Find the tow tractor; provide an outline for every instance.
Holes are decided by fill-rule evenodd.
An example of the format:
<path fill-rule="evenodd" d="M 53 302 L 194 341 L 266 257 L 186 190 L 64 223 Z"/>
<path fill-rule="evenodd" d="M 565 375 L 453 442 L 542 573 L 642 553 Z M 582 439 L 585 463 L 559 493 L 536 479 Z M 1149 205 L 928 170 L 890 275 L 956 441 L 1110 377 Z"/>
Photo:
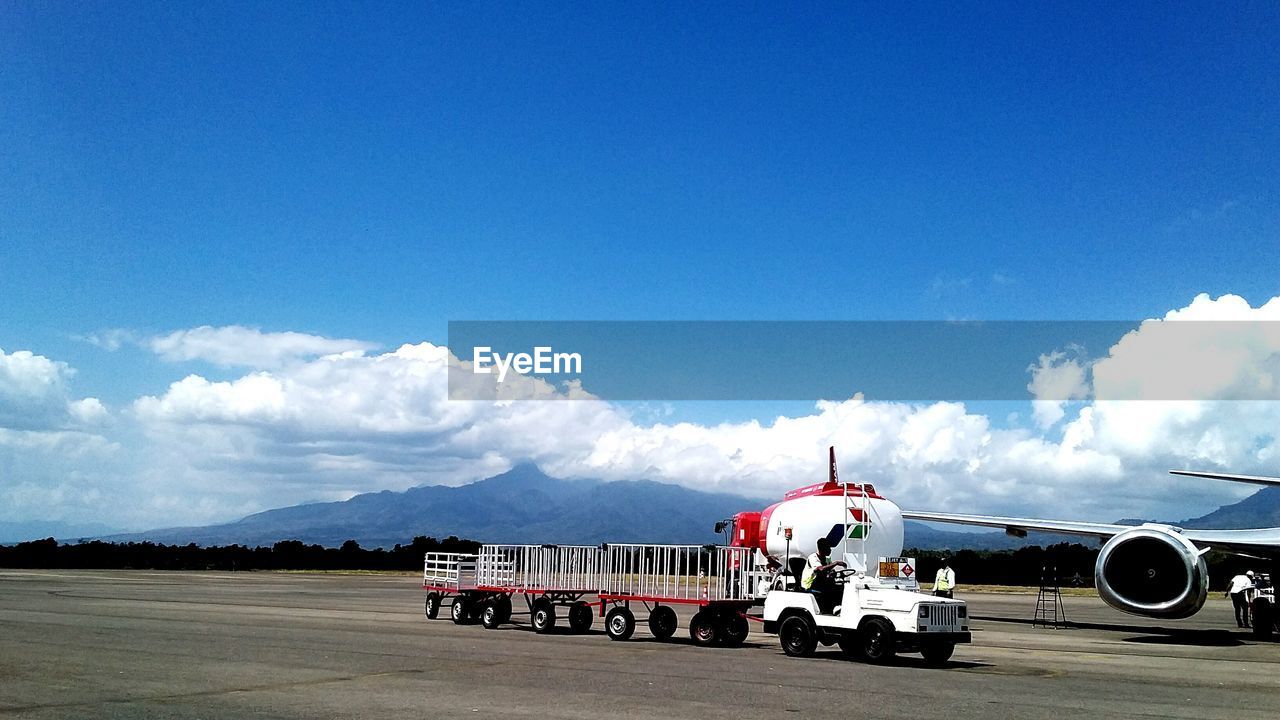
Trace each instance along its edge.
<path fill-rule="evenodd" d="M 770 590 L 765 597 L 763 614 L 764 631 L 778 633 L 783 651 L 790 656 L 803 657 L 813 654 L 818 644 L 839 646 L 846 654 L 871 663 L 887 663 L 897 652 L 919 652 L 928 664 L 941 665 L 951 657 L 956 644 L 971 642 L 966 605 L 963 601 L 926 595 L 920 592 L 914 576 L 914 560 L 909 558 L 880 558 L 878 575 L 868 575 L 861 568 L 836 571 L 836 582 L 842 586 L 840 603 L 829 612 L 822 611 L 816 594 L 789 589 Z"/>

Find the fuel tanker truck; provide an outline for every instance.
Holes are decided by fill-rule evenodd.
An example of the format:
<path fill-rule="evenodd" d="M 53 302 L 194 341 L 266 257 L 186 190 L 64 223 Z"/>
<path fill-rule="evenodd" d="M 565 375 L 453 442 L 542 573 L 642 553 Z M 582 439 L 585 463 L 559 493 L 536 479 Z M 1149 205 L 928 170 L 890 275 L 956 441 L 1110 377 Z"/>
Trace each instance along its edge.
<path fill-rule="evenodd" d="M 902 513 L 896 504 L 878 494 L 872 484 L 840 483 L 833 448 L 829 449 L 829 480 L 787 492 L 782 500 L 758 512 L 740 512 L 716 529 L 732 532 L 731 546 L 755 549 L 755 563 L 770 570 L 757 581 L 756 596 L 764 598 L 763 621 L 765 632 L 776 632 L 787 655 L 804 656 L 813 653 L 818 644 L 839 644 L 843 650 L 864 660 L 883 663 L 897 652 L 920 652 L 931 664 L 949 660 L 956 644 L 971 642 L 966 603 L 920 593 L 914 559 L 902 557 L 904 534 Z M 834 585 L 826 591 L 836 596 L 825 600 L 801 585 L 807 559 L 817 551 L 820 539 L 830 546 L 832 562 L 841 561 L 845 567 L 834 570 Z"/>

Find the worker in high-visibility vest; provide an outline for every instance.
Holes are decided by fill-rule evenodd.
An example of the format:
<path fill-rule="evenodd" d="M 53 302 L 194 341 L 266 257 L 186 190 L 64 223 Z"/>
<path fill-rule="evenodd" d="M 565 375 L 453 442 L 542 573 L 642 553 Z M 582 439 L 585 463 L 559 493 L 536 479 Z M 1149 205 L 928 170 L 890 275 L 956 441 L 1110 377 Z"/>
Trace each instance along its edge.
<path fill-rule="evenodd" d="M 833 572 L 835 568 L 847 566 L 844 561 L 832 561 L 830 557 L 831 545 L 826 537 L 817 539 L 817 551 L 807 558 L 801 582 L 802 588 L 817 595 L 820 612 L 831 612 L 837 603 L 839 591 Z"/>
<path fill-rule="evenodd" d="M 945 557 L 941 559 L 941 564 L 936 576 L 934 586 L 934 595 L 948 598 L 952 598 L 956 582 L 954 570 L 950 567 L 948 558 Z"/>

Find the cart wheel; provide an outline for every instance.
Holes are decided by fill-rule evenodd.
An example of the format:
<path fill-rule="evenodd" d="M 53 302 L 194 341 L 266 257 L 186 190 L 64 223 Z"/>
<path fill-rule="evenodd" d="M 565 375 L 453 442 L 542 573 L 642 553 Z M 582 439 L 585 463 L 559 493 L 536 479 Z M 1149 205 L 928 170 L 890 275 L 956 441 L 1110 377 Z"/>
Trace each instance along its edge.
<path fill-rule="evenodd" d="M 440 607 L 440 597 L 436 592 L 431 592 L 426 595 L 425 604 L 425 615 L 427 619 L 436 619 L 438 615 Z"/>
<path fill-rule="evenodd" d="M 872 663 L 886 663 L 893 659 L 895 652 L 893 637 L 893 628 L 887 620 L 877 617 L 872 617 L 863 622 L 859 630 L 860 640 L 860 653 L 863 659 Z"/>
<path fill-rule="evenodd" d="M 512 613 L 512 604 L 509 596 L 504 595 L 499 597 L 495 601 L 499 611 L 499 618 L 498 622 L 504 624 L 510 621 Z"/>
<path fill-rule="evenodd" d="M 533 607 L 532 618 L 532 625 L 534 630 L 539 633 L 546 633 L 552 630 L 556 621 L 556 615 L 554 606 L 548 601 L 544 599 L 536 602 Z"/>
<path fill-rule="evenodd" d="M 678 624 L 676 612 L 670 607 L 658 605 L 654 608 L 649 617 L 648 624 L 651 633 L 659 640 L 667 640 L 675 634 Z"/>
<path fill-rule="evenodd" d="M 786 655 L 796 657 L 806 657 L 812 655 L 817 645 L 817 633 L 811 621 L 802 615 L 792 615 L 783 622 L 779 630 L 779 636 L 782 648 Z"/>
<path fill-rule="evenodd" d="M 470 615 L 470 599 L 465 595 L 458 595 L 454 599 L 450 609 L 450 617 L 455 624 L 465 624 L 469 621 Z"/>
<path fill-rule="evenodd" d="M 484 606 L 482 613 L 482 620 L 483 626 L 487 629 L 494 629 L 500 626 L 503 621 L 502 617 L 501 600 L 496 598 L 488 601 Z"/>
<path fill-rule="evenodd" d="M 592 606 L 584 601 L 577 601 L 570 608 L 568 614 L 568 620 L 571 631 L 575 633 L 582 633 L 586 632 L 591 628 L 594 617 Z"/>
<path fill-rule="evenodd" d="M 633 614 L 626 606 L 617 606 L 608 611 L 605 620 L 606 632 L 611 639 L 620 641 L 630 639 L 635 629 L 635 619 Z"/>
<path fill-rule="evenodd" d="M 920 651 L 923 658 L 927 664 L 934 666 L 943 666 L 951 657 L 955 648 L 955 644 L 950 642 L 930 642 L 923 645 Z"/>
<path fill-rule="evenodd" d="M 710 646 L 716 642 L 718 634 L 714 617 L 706 611 L 698 611 L 690 621 L 689 631 L 691 639 L 697 644 L 703 646 Z"/>
<path fill-rule="evenodd" d="M 737 647 L 744 643 L 749 633 L 749 625 L 747 619 L 741 615 L 736 613 L 730 616 L 725 617 L 719 631 L 721 642 L 727 647 Z"/>

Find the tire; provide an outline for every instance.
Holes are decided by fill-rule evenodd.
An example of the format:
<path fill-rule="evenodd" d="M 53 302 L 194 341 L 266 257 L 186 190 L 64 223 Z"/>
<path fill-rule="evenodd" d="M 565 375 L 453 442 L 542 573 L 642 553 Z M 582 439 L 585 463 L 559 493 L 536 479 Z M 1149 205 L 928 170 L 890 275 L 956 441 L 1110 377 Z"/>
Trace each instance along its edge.
<path fill-rule="evenodd" d="M 594 613 L 591 605 L 583 601 L 578 601 L 571 606 L 568 613 L 568 621 L 571 631 L 575 633 L 584 633 L 590 630 L 593 623 Z"/>
<path fill-rule="evenodd" d="M 550 632 L 554 628 L 556 621 L 555 607 L 549 602 L 545 600 L 539 600 L 533 605 L 531 621 L 534 631 L 541 634 Z"/>
<path fill-rule="evenodd" d="M 431 592 L 426 595 L 425 604 L 425 615 L 427 619 L 432 620 L 437 619 L 440 608 L 440 597 L 436 592 Z"/>
<path fill-rule="evenodd" d="M 678 627 L 677 615 L 670 606 L 656 606 L 650 614 L 648 621 L 648 627 L 653 636 L 660 640 L 670 639 L 675 633 Z"/>
<path fill-rule="evenodd" d="M 952 655 L 955 648 L 955 644 L 950 642 L 928 642 L 922 646 L 920 651 L 923 658 L 928 665 L 935 666 L 941 666 L 945 665 Z"/>
<path fill-rule="evenodd" d="M 512 605 L 510 596 L 502 595 L 495 600 L 500 613 L 498 623 L 505 624 L 509 622 L 512 614 Z"/>
<path fill-rule="evenodd" d="M 708 611 L 698 611 L 691 620 L 689 627 L 689 634 L 694 643 L 701 646 L 710 646 L 716 643 L 720 635 L 714 618 Z"/>
<path fill-rule="evenodd" d="M 735 613 L 725 617 L 721 627 L 718 632 L 721 636 L 721 642 L 727 647 L 737 647 L 742 645 L 748 637 L 750 629 L 748 620 L 740 614 Z"/>
<path fill-rule="evenodd" d="M 1275 619 L 1273 615 L 1274 609 L 1270 603 L 1264 600 L 1255 600 L 1251 608 L 1250 617 L 1254 637 L 1261 640 L 1269 640 L 1273 635 Z"/>
<path fill-rule="evenodd" d="M 606 615 L 605 622 L 606 632 L 611 640 L 624 641 L 630 638 L 634 632 L 636 623 L 633 613 L 625 606 L 613 607 Z"/>
<path fill-rule="evenodd" d="M 460 595 L 455 597 L 450 609 L 450 616 L 453 622 L 460 625 L 469 623 L 471 614 L 470 599 L 464 595 Z"/>
<path fill-rule="evenodd" d="M 861 658 L 868 662 L 878 664 L 886 663 L 892 660 L 895 654 L 893 634 L 893 627 L 887 620 L 877 617 L 873 617 L 864 621 L 859 630 L 860 641 L 859 645 Z"/>
<path fill-rule="evenodd" d="M 482 612 L 482 624 L 487 629 L 495 629 L 503 623 L 501 601 L 495 597 L 486 603 Z"/>
<path fill-rule="evenodd" d="M 779 638 L 784 653 L 793 657 L 807 657 L 813 654 L 817 645 L 817 629 L 809 619 L 802 615 L 792 615 L 784 620 L 779 629 Z"/>

